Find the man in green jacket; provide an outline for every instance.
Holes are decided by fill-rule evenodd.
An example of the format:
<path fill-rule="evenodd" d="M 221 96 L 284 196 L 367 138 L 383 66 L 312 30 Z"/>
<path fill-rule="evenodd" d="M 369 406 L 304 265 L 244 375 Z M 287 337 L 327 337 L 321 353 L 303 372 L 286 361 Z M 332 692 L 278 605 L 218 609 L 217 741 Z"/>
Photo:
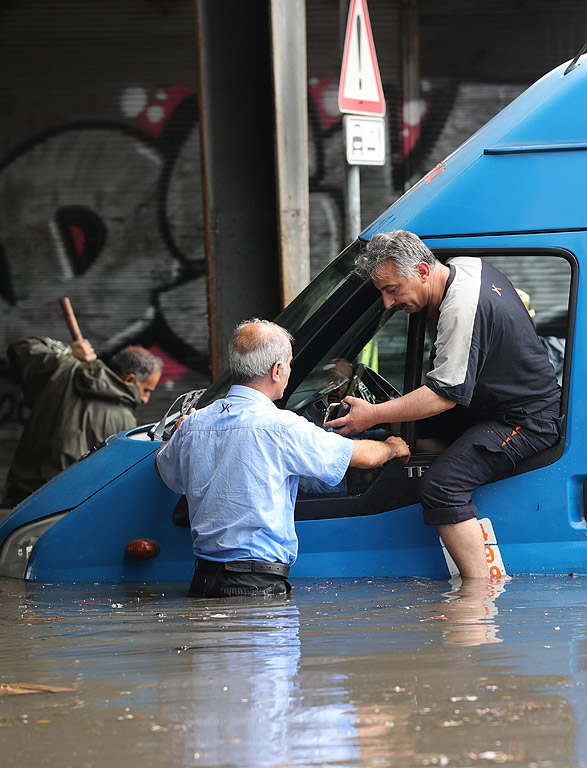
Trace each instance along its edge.
<path fill-rule="evenodd" d="M 32 412 L 16 449 L 6 481 L 3 505 L 13 506 L 111 435 L 136 426 L 134 411 L 139 403 L 146 404 L 159 381 L 162 362 L 142 347 L 133 346 L 123 349 L 112 358 L 109 367 L 98 358 L 88 339 L 72 342 L 71 347 L 48 337 L 31 337 L 18 341 L 9 347 L 8 356 L 22 384 L 25 402 Z"/>

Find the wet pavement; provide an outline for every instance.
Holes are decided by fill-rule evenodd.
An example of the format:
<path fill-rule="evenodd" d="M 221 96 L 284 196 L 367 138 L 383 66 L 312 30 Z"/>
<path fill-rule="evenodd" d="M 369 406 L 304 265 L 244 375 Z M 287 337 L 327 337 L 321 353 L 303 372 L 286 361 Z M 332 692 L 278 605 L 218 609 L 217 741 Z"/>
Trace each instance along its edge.
<path fill-rule="evenodd" d="M 406 580 L 294 580 L 293 598 L 266 600 L 191 600 L 185 597 L 186 585 L 29 585 L 0 579 L 0 750 L 2 766 L 85 768 L 152 766 L 361 766 L 449 766 L 478 768 L 498 764 L 543 768 L 587 765 L 587 577 L 519 577 L 503 584 L 461 586 L 442 581 Z M 18 685 L 37 685 L 70 690 L 19 693 Z"/>

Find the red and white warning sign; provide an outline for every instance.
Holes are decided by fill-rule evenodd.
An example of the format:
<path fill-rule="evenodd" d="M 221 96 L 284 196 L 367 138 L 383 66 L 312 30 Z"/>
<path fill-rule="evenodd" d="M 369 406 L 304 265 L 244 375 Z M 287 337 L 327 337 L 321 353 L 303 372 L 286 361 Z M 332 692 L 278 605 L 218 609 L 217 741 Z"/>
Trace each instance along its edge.
<path fill-rule="evenodd" d="M 344 113 L 385 116 L 385 103 L 366 0 L 351 0 L 349 8 L 338 97 L 339 111 Z"/>

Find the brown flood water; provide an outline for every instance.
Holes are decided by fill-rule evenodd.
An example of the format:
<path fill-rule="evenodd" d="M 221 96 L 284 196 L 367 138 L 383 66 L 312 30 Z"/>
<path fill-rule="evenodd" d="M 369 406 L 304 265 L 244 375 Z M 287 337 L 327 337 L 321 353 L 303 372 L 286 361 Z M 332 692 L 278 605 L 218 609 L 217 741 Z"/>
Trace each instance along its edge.
<path fill-rule="evenodd" d="M 32 585 L 10 580 L 0 581 L 0 758 L 2 767 L 127 768 L 158 766 L 319 767 L 326 766 L 415 768 L 419 766 L 483 767 L 503 764 L 536 768 L 587 766 L 587 578 L 521 577 L 500 585 L 469 587 L 442 581 L 406 580 L 295 580 L 292 599 L 257 601 L 190 600 L 184 596 L 186 585 Z M 17 685 L 36 684 L 72 690 L 15 695 Z"/>

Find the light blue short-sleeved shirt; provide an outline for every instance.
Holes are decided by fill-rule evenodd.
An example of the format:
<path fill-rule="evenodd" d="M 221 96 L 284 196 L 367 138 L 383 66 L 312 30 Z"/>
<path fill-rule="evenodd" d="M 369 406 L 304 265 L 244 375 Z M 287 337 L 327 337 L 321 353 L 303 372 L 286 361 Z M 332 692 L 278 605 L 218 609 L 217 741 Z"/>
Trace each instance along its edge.
<path fill-rule="evenodd" d="M 322 429 L 290 411 L 278 409 L 268 397 L 251 387 L 234 385 L 225 397 L 194 413 L 185 420 L 157 456 L 157 465 L 163 480 L 170 489 L 187 497 L 195 555 L 214 561 L 255 560 L 293 564 L 297 554 L 297 538 L 294 525 L 294 509 L 300 476 L 315 477 L 334 487 L 341 481 L 349 465 L 353 450 L 353 441 Z"/>

